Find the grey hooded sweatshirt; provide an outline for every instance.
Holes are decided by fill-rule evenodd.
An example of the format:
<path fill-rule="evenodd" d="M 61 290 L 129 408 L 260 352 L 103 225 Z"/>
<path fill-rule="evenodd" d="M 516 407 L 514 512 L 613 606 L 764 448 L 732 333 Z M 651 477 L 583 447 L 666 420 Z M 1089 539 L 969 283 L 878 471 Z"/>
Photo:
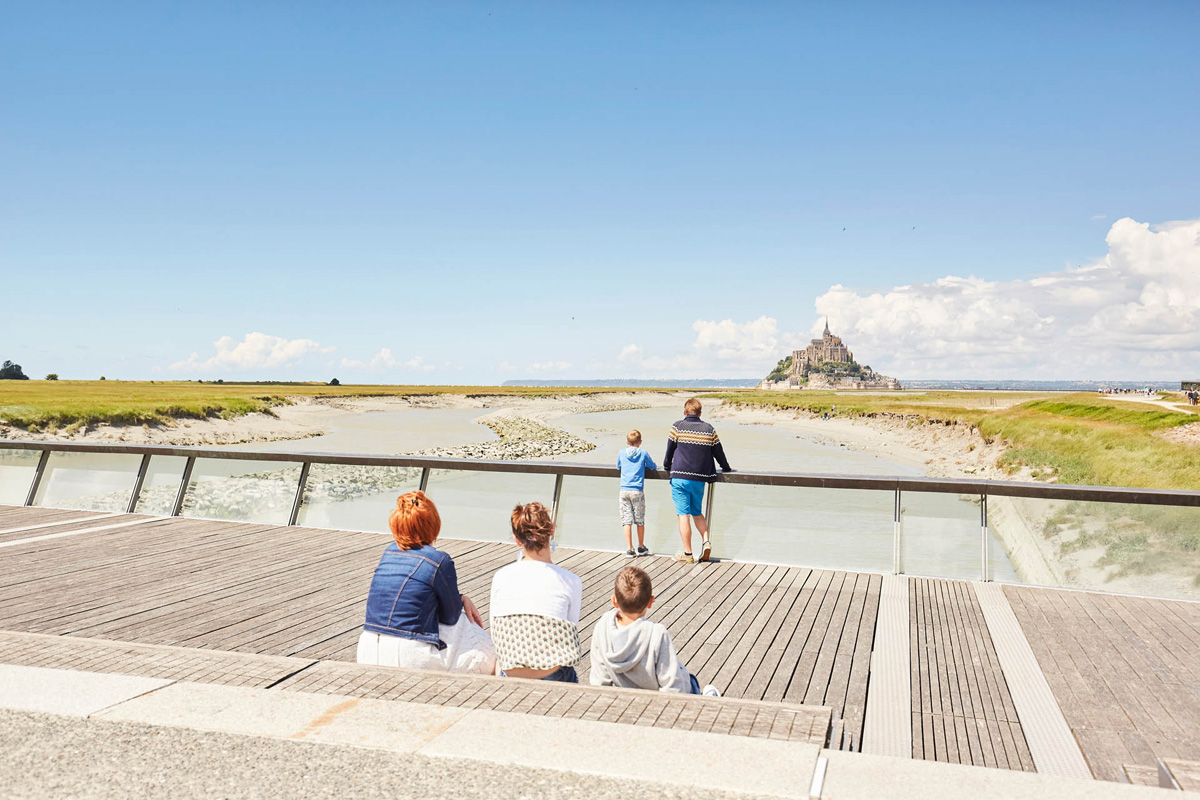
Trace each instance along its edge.
<path fill-rule="evenodd" d="M 596 624 L 591 641 L 590 681 L 592 685 L 644 689 L 686 694 L 691 691 L 690 674 L 679 661 L 666 627 L 643 617 L 624 627 L 617 622 L 618 610 L 614 608 L 604 614 Z"/>

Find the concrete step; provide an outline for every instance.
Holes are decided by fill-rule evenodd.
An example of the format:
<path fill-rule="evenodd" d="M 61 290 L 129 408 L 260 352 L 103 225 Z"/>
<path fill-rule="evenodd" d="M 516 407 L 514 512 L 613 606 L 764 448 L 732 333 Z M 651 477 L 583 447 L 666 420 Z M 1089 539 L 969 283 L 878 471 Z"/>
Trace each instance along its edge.
<path fill-rule="evenodd" d="M 517 679 L 369 666 L 349 663 L 39 634 L 0 631 L 0 664 L 114 674 L 151 679 L 261 688 L 366 699 L 403 701 L 451 708 L 484 709 L 540 716 L 589 720 L 824 745 L 829 735 L 832 713 L 829 707 L 675 694 Z"/>

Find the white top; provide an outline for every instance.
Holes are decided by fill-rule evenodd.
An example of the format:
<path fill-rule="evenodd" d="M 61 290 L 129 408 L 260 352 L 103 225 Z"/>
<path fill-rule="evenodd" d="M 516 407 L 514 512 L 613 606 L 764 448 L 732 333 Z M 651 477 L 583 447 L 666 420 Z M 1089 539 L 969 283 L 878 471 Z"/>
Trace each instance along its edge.
<path fill-rule="evenodd" d="M 528 559 L 524 559 L 500 569 L 493 577 L 490 599 L 490 613 L 491 617 L 525 614 L 553 617 L 578 625 L 580 614 L 582 587 L 581 579 L 570 571 L 557 565 Z"/>

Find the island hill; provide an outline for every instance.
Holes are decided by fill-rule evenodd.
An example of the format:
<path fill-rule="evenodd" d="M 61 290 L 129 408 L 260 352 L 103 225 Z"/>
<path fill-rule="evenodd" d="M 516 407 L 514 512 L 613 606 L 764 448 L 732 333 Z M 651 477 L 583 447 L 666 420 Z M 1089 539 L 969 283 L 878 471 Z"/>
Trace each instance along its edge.
<path fill-rule="evenodd" d="M 804 350 L 797 350 L 778 362 L 777 366 L 756 388 L 769 390 L 816 389 L 902 389 L 901 383 L 894 378 L 878 374 L 868 366 L 859 365 L 853 358 L 853 354 L 840 338 L 830 332 L 827 318 L 822 338 L 814 339 Z"/>

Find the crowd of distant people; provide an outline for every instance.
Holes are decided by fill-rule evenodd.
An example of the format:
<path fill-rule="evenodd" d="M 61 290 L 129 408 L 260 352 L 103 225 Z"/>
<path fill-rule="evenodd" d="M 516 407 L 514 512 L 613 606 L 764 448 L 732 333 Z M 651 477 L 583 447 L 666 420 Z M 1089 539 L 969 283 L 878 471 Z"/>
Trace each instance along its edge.
<path fill-rule="evenodd" d="M 1141 394 L 1147 397 L 1154 397 L 1158 395 L 1158 390 L 1148 386 L 1141 389 L 1115 388 L 1104 388 L 1099 390 L 1099 394 L 1106 395 Z M 1200 405 L 1200 391 L 1194 390 L 1187 390 L 1184 394 L 1188 404 L 1193 406 Z"/>
<path fill-rule="evenodd" d="M 1159 391 L 1149 386 L 1138 389 L 1126 388 L 1103 388 L 1097 391 L 1100 395 L 1105 395 L 1143 394 L 1147 397 L 1154 397 Z"/>
<path fill-rule="evenodd" d="M 554 562 L 555 525 L 549 510 L 539 502 L 515 505 L 508 520 L 518 557 L 493 575 L 488 602 L 489 630 L 477 605 L 460 589 L 453 557 L 435 547 L 442 529 L 436 503 L 421 490 L 401 495 L 387 522 L 394 541 L 385 548 L 371 582 L 356 659 L 361 663 L 577 683 L 582 653 L 578 628 L 582 602 L 581 578 Z M 615 574 L 610 608 L 591 631 L 590 684 L 719 697 L 719 689 L 702 685 L 681 661 L 666 626 L 648 619 L 655 600 L 652 579 L 646 571 L 630 562 Z M 731 471 L 715 428 L 701 419 L 702 404 L 694 398 L 685 402 L 684 417 L 670 428 L 662 469 L 668 471 L 682 549 L 673 559 L 685 564 L 711 560 L 712 544 L 702 505 L 705 486 L 717 478 L 716 465 Z M 658 468 L 642 444 L 641 432 L 631 429 L 616 459 L 621 474 L 617 501 L 628 558 L 650 555 L 645 543 L 645 471 Z M 693 526 L 701 539 L 700 552 L 693 554 Z M 632 529 L 636 528 L 638 545 L 633 546 Z"/>

